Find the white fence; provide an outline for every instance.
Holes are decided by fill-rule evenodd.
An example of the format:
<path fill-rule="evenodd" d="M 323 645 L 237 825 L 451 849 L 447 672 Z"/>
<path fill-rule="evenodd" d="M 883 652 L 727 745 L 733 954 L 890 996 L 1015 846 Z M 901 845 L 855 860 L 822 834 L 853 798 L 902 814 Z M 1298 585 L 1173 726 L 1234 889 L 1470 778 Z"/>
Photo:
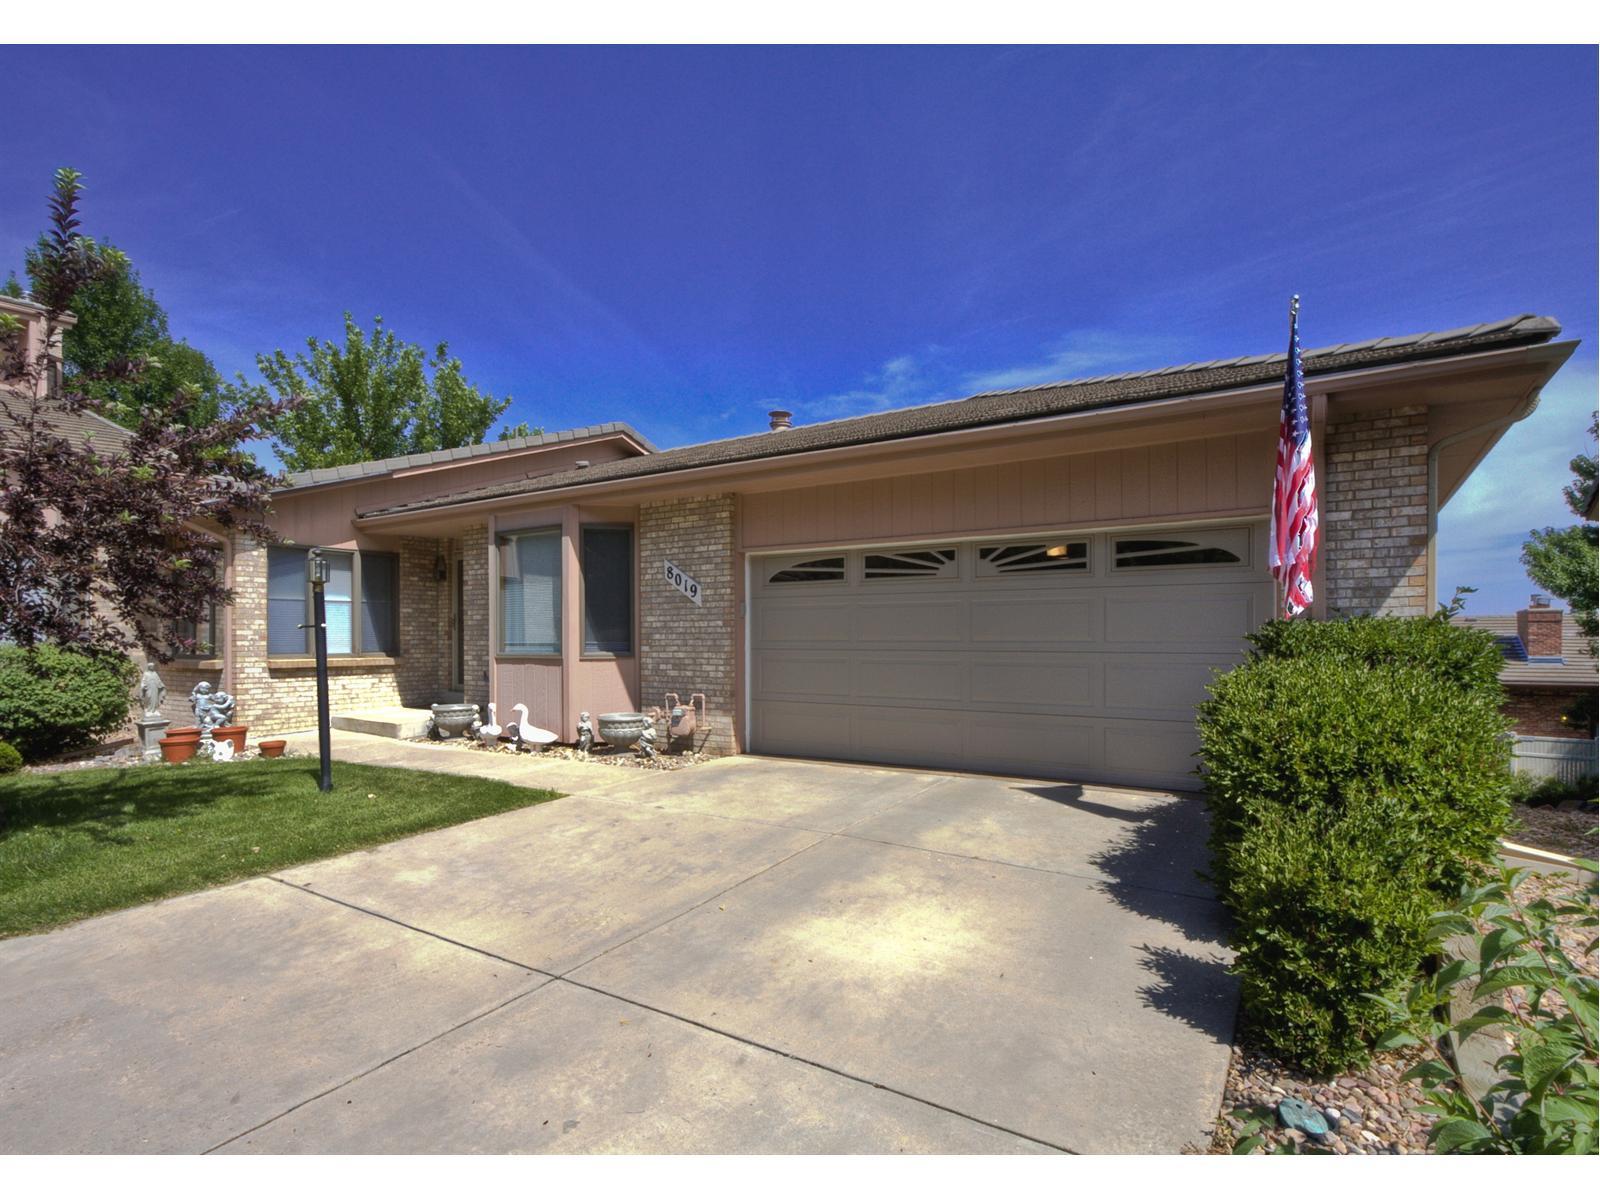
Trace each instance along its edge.
<path fill-rule="evenodd" d="M 1594 739 L 1542 737 L 1517 735 L 1514 741 L 1512 766 L 1515 772 L 1540 777 L 1552 777 L 1567 783 L 1576 783 L 1586 777 L 1594 778 L 1600 771 L 1597 767 L 1597 743 Z"/>

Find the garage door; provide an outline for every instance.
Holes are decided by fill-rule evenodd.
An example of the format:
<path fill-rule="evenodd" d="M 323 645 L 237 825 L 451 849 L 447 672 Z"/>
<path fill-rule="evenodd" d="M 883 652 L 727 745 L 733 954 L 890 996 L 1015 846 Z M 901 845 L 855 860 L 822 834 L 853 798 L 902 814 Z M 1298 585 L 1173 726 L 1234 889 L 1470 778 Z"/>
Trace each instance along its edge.
<path fill-rule="evenodd" d="M 1240 660 L 1244 635 L 1269 617 L 1274 592 L 1265 567 L 1265 526 L 1253 525 L 904 545 L 752 558 L 751 739 L 755 752 L 1068 778 L 1173 788 L 1194 787 L 1194 709 L 1214 671 Z"/>

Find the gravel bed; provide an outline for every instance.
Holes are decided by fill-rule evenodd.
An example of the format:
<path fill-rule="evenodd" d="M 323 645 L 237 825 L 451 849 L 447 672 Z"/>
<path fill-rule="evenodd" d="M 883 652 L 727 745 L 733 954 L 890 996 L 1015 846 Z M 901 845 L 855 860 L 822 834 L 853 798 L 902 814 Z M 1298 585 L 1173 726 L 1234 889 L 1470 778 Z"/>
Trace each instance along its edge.
<path fill-rule="evenodd" d="M 1535 848 L 1582 858 L 1595 858 L 1597 853 L 1597 829 L 1600 823 L 1595 814 L 1552 806 L 1532 807 L 1518 804 L 1513 806 L 1513 825 L 1508 837 L 1511 841 Z"/>
<path fill-rule="evenodd" d="M 625 768 L 653 770 L 679 770 L 707 761 L 713 756 L 694 751 L 670 753 L 659 748 L 655 757 L 649 758 L 638 755 L 631 749 L 612 748 L 600 744 L 589 752 L 580 751 L 576 747 L 556 744 L 541 751 L 518 751 L 510 743 L 502 742 L 493 747 L 485 746 L 480 739 L 460 737 L 435 740 L 424 737 L 409 740 L 416 743 L 471 753 L 511 755 L 523 754 L 531 758 L 556 759 L 587 762 Z"/>
<path fill-rule="evenodd" d="M 1333 1140 L 1324 1149 L 1340 1154 L 1430 1154 L 1426 1136 L 1433 1118 L 1416 1110 L 1423 1096 L 1418 1084 L 1399 1078 L 1422 1054 L 1420 1047 L 1376 1058 L 1365 1070 L 1323 1079 L 1306 1074 L 1249 1045 L 1247 1032 L 1241 1030 L 1236 1038 L 1219 1118 L 1210 1145 L 1198 1153 L 1229 1154 L 1240 1134 L 1240 1122 L 1231 1115 L 1238 1108 L 1273 1107 L 1285 1097 L 1294 1097 L 1319 1109 L 1329 1120 Z M 1533 874 L 1517 888 L 1516 897 L 1524 905 L 1539 897 L 1554 899 L 1558 894 L 1572 895 L 1572 878 L 1566 872 L 1554 871 Z M 1588 949 L 1589 933 L 1567 921 L 1559 931 L 1564 950 L 1592 976 L 1598 970 L 1597 953 Z M 1305 1135 L 1274 1124 L 1260 1131 L 1268 1144 L 1256 1153 L 1267 1152 L 1290 1141 L 1305 1142 Z M 1507 998 L 1518 1003 L 1522 989 L 1513 989 Z"/>

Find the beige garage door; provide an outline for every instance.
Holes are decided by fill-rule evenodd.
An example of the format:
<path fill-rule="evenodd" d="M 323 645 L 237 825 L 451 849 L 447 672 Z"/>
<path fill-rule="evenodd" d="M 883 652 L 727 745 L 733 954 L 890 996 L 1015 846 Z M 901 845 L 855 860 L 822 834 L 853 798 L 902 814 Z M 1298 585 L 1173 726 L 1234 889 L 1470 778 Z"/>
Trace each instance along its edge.
<path fill-rule="evenodd" d="M 1265 568 L 1265 526 L 1256 525 L 904 545 L 752 558 L 751 695 L 752 747 L 761 753 L 952 768 L 1175 788 L 1193 788 L 1194 709 L 1214 671 L 1239 661 L 1245 634 L 1269 617 L 1274 592 Z"/>

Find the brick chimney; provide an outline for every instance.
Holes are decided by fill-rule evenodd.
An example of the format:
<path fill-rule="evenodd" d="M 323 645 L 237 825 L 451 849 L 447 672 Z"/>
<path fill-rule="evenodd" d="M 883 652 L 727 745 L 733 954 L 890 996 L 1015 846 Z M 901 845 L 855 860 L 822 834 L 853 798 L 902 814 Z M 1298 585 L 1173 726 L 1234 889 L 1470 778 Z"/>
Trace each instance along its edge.
<path fill-rule="evenodd" d="M 1517 631 L 1528 658 L 1532 660 L 1560 660 L 1562 656 L 1562 632 L 1563 612 L 1550 607 L 1547 597 L 1534 593 L 1528 607 L 1517 612 Z"/>

